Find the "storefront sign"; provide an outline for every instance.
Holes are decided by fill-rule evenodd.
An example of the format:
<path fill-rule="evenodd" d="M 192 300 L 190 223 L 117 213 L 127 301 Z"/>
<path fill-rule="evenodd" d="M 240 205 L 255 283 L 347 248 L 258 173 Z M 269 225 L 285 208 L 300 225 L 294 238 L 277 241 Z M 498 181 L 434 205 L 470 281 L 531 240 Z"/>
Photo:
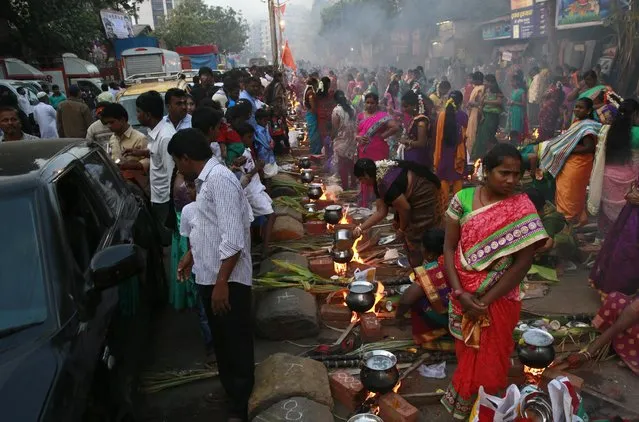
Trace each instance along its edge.
<path fill-rule="evenodd" d="M 511 5 L 511 11 L 532 7 L 534 3 L 534 0 L 512 0 L 510 1 Z"/>
<path fill-rule="evenodd" d="M 601 25 L 604 19 L 610 15 L 612 10 L 612 4 L 611 0 L 557 0 L 556 19 L 556 25 L 558 29 L 563 29 Z"/>
<path fill-rule="evenodd" d="M 129 38 L 134 36 L 132 28 L 131 18 L 126 14 L 109 10 L 100 10 L 100 16 L 105 30 L 106 38 L 109 39 L 120 39 Z"/>
<path fill-rule="evenodd" d="M 508 39 L 512 38 L 512 26 L 510 20 L 505 22 L 501 22 L 493 23 L 485 25 L 482 29 L 482 36 L 484 40 Z"/>
<path fill-rule="evenodd" d="M 524 39 L 540 37 L 545 37 L 547 30 L 546 8 L 544 3 L 538 3 L 532 7 L 525 9 L 516 11 L 511 13 L 511 20 L 513 36 L 513 39 Z"/>

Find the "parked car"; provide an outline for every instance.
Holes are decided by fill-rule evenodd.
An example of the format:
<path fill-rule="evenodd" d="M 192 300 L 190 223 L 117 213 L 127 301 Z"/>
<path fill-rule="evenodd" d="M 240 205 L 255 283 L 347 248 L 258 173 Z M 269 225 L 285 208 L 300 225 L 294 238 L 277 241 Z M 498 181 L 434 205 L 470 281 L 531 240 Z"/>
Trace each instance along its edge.
<path fill-rule="evenodd" d="M 33 106 L 37 105 L 39 101 L 37 97 L 37 93 L 42 90 L 41 86 L 35 81 L 30 81 L 12 80 L 0 79 L 0 91 L 5 90 L 11 91 L 14 95 L 18 96 L 17 89 L 21 87 L 25 88 L 28 97 L 29 103 Z"/>
<path fill-rule="evenodd" d="M 120 175 L 118 169 L 97 143 L 81 140 L 52 140 L 9 142 L 0 144 L 0 216 L 3 222 L 3 239 L 0 256 L 0 407 L 3 421 L 78 421 L 87 417 L 87 412 L 102 415 L 97 420 L 120 420 L 133 413 L 138 372 L 145 350 L 153 308 L 167 297 L 161 247 L 148 202 L 132 190 Z"/>

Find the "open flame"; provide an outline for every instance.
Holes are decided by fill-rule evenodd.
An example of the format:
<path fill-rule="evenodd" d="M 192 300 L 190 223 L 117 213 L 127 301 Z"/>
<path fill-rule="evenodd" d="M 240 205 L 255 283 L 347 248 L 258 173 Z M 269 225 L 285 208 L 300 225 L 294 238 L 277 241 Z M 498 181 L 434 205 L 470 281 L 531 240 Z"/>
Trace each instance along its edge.
<path fill-rule="evenodd" d="M 377 289 L 375 295 L 375 301 L 372 310 L 378 316 L 378 312 L 376 312 L 376 308 L 378 303 L 385 297 L 385 289 L 384 285 L 380 282 L 377 282 Z"/>
<path fill-rule="evenodd" d="M 338 263 L 334 262 L 334 271 L 338 276 L 343 277 L 346 275 L 348 268 L 348 264 L 346 263 Z"/>
<path fill-rule="evenodd" d="M 533 140 L 537 140 L 539 136 L 539 130 L 540 129 L 536 128 L 532 131 L 531 136 L 531 137 Z"/>
<path fill-rule="evenodd" d="M 524 366 L 523 370 L 527 384 L 536 385 L 534 386 L 539 386 L 542 378 L 542 375 L 546 368 L 533 368 L 526 366 Z"/>
<path fill-rule="evenodd" d="M 401 381 L 397 381 L 399 382 L 394 386 L 396 387 L 393 387 L 392 391 L 397 394 L 400 388 L 401 388 L 402 383 Z"/>

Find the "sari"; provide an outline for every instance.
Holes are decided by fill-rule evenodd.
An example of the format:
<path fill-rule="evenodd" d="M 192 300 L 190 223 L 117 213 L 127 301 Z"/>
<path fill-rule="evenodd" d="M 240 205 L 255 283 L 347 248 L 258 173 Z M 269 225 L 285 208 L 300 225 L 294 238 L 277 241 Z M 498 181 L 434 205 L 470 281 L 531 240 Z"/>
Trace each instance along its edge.
<path fill-rule="evenodd" d="M 488 105 L 484 105 L 482 111 L 483 118 L 480 123 L 477 131 L 476 138 L 471 151 L 471 158 L 474 160 L 482 158 L 491 146 L 496 140 L 496 135 L 499 125 L 500 116 L 502 109 L 500 106 Z M 490 101 L 497 100 L 497 93 L 489 92 L 485 94 L 485 98 Z"/>
<path fill-rule="evenodd" d="M 368 136 L 369 142 L 358 146 L 358 158 L 368 158 L 375 161 L 387 159 L 389 155 L 389 147 L 385 140 L 379 135 L 384 131 L 386 124 L 392 120 L 391 116 L 385 112 L 379 111 L 367 118 L 363 112 L 358 117 L 358 136 Z M 365 184 L 361 184 L 361 202 L 363 207 L 367 207 L 374 194 L 372 187 Z"/>
<path fill-rule="evenodd" d="M 469 152 L 473 150 L 474 144 L 476 139 L 480 118 L 481 120 L 481 111 L 478 106 L 474 106 L 469 108 L 469 117 L 467 129 L 466 148 Z M 479 85 L 474 87 L 467 102 L 479 103 L 480 99 L 484 93 L 484 85 Z"/>
<path fill-rule="evenodd" d="M 418 141 L 418 124 L 421 122 L 425 122 L 427 127 L 427 134 L 428 138 L 427 143 L 424 147 L 414 148 L 405 147 L 403 160 L 407 161 L 411 161 L 430 168 L 432 167 L 432 152 L 430 132 L 431 123 L 429 118 L 421 114 L 419 114 L 412 119 L 407 127 L 406 134 L 409 139 L 413 141 Z"/>
<path fill-rule="evenodd" d="M 538 141 L 544 141 L 553 138 L 555 135 L 556 130 L 560 128 L 560 108 L 562 104 L 563 90 L 558 84 L 551 84 L 544 95 L 539 115 L 539 132 Z"/>
<path fill-rule="evenodd" d="M 593 326 L 601 332 L 603 332 L 614 324 L 624 310 L 628 307 L 637 315 L 639 312 L 639 299 L 633 296 L 629 296 L 619 292 L 614 292 L 608 295 L 598 313 L 593 320 Z M 611 345 L 615 352 L 637 376 L 639 373 L 639 324 L 635 324 L 619 334 L 612 340 Z"/>
<path fill-rule="evenodd" d="M 304 104 L 307 109 L 305 119 L 307 126 L 307 135 L 310 145 L 310 151 L 312 155 L 320 155 L 322 148 L 322 141 L 319 130 L 319 123 L 317 114 L 310 109 L 310 98 L 315 97 L 315 93 L 311 87 L 307 87 L 306 91 L 304 94 Z"/>
<path fill-rule="evenodd" d="M 598 96 L 601 91 L 606 89 L 606 85 L 596 85 L 596 86 L 585 91 L 579 94 L 578 99 L 585 98 L 589 98 L 594 101 L 594 99 Z"/>
<path fill-rule="evenodd" d="M 442 203 L 448 203 L 450 187 L 452 185 L 454 194 L 461 190 L 466 167 L 466 146 L 465 141 L 468 122 L 468 115 L 462 110 L 457 110 L 455 116 L 457 127 L 457 139 L 455 144 L 450 144 L 444 141 L 444 136 L 446 112 L 444 111 L 440 112 L 437 122 L 433 160 L 435 174 L 437 175 L 441 182 Z"/>
<path fill-rule="evenodd" d="M 517 194 L 496 203 L 473 210 L 473 199 L 476 188 L 461 190 L 453 199 L 447 211 L 447 216 L 460 224 L 460 239 L 454 260 L 454 265 L 463 289 L 480 297 L 496 284 L 514 262 L 514 254 L 532 245 L 542 245 L 548 237 L 536 209 L 525 194 Z M 460 302 L 454 298 L 449 299 L 449 330 L 456 339 L 456 352 L 458 364 L 450 385 L 441 402 L 456 419 L 468 419 L 480 386 L 489 394 L 494 395 L 506 387 L 511 355 L 514 349 L 513 331 L 518 322 L 521 308 L 519 287 L 515 287 L 511 292 L 489 304 L 486 315 L 474 323 L 463 316 Z"/>
<path fill-rule="evenodd" d="M 446 277 L 443 256 L 436 261 L 414 269 L 414 283 L 419 285 L 426 296 L 414 304 L 411 310 L 411 322 L 413 339 L 415 343 L 423 348 L 431 350 L 454 350 L 454 346 L 450 341 L 446 341 L 448 336 L 448 312 L 450 288 Z"/>
<path fill-rule="evenodd" d="M 639 273 L 636 268 L 639 261 L 639 206 L 626 203 L 607 235 L 590 274 L 591 284 L 602 293 L 620 292 L 626 294 L 635 294 L 639 289 Z"/>
<path fill-rule="evenodd" d="M 585 136 L 597 136 L 602 127 L 600 123 L 587 119 L 580 121 L 575 121 L 569 130 L 557 137 L 547 142 L 541 156 L 540 167 L 554 177 L 556 181 L 555 201 L 558 211 L 562 213 L 568 221 L 577 221 L 581 223 L 587 220 L 586 203 L 587 189 L 594 161 L 594 154 L 572 154 L 573 150 Z"/>
<path fill-rule="evenodd" d="M 508 127 L 510 132 L 517 132 L 519 135 L 519 142 L 523 141 L 526 137 L 528 130 L 527 113 L 525 104 L 527 103 L 526 93 L 523 88 L 517 88 L 511 92 L 511 101 L 521 103 L 525 105 L 514 104 L 510 106 L 508 116 Z"/>

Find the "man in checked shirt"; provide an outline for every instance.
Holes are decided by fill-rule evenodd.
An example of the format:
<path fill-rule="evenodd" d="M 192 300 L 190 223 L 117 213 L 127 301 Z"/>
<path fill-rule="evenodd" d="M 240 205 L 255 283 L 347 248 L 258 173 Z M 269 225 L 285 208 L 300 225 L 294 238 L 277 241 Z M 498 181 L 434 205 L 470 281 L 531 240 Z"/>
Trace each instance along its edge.
<path fill-rule="evenodd" d="M 254 354 L 251 321 L 251 296 L 252 274 L 250 227 L 253 217 L 249 203 L 236 176 L 213 156 L 207 139 L 198 129 L 185 129 L 174 134 L 168 146 L 168 150 L 185 179 L 195 181 L 197 192 L 195 222 L 190 238 L 190 250 L 178 269 L 178 278 L 188 276 L 192 267 L 209 322 L 221 381 L 231 402 L 230 421 L 247 421 L 247 408 L 254 381 Z M 221 114 L 215 116 L 219 119 L 213 127 L 218 127 Z"/>

